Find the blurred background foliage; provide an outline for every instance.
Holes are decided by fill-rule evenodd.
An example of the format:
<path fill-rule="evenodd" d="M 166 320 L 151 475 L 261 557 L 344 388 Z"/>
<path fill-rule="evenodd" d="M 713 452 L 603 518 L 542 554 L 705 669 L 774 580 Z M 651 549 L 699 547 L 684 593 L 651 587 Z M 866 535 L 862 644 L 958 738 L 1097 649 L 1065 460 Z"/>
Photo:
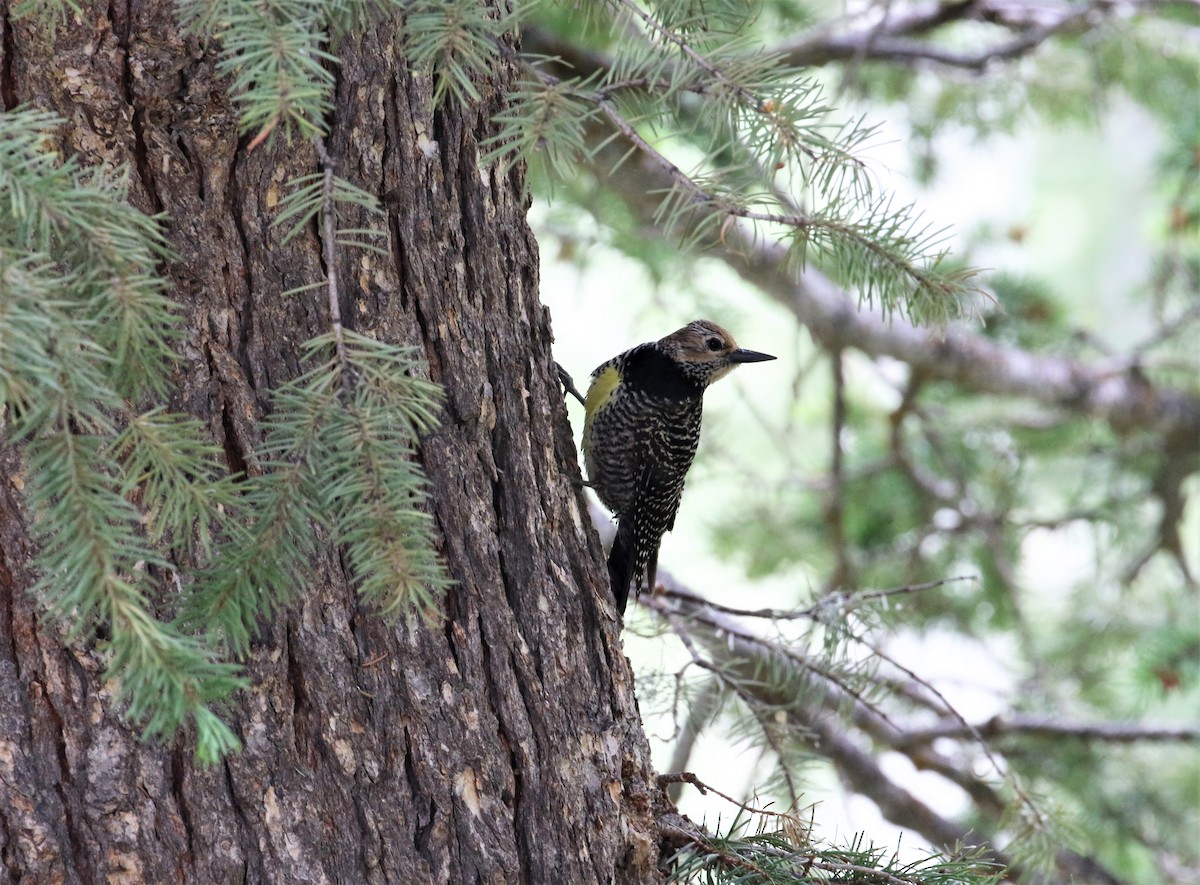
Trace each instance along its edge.
<path fill-rule="evenodd" d="M 725 792 L 779 809 L 815 802 L 814 825 L 828 835 L 864 829 L 913 851 L 944 836 L 943 823 L 1001 847 L 1023 881 L 1040 869 L 1054 881 L 1191 882 L 1200 880 L 1200 753 L 1200 588 L 1200 480 L 1200 8 L 1194 3 L 999 2 L 834 4 L 766 0 L 756 3 L 540 4 L 521 23 L 524 50 L 556 78 L 580 77 L 614 104 L 655 151 L 709 189 L 739 194 L 743 205 L 817 213 L 882 197 L 889 210 L 913 204 L 919 266 L 936 268 L 953 303 L 910 311 L 914 277 L 893 273 L 877 287 L 862 284 L 879 270 L 835 247 L 805 251 L 806 267 L 746 273 L 779 241 L 796 253 L 795 232 L 761 224 L 735 241 L 731 221 L 701 237 L 669 194 L 666 210 L 646 210 L 660 162 L 597 123 L 596 103 L 576 123 L 577 149 L 534 148 L 534 222 L 543 250 L 543 299 L 552 309 L 559 360 L 579 379 L 610 355 L 704 315 L 729 327 L 743 345 L 781 355 L 780 362 L 743 369 L 709 393 L 704 436 L 676 527 L 663 544 L 667 592 L 633 610 L 628 647 L 642 678 L 642 707 L 664 771 L 685 768 Z M 787 157 L 744 120 L 716 138 L 731 113 L 711 72 L 684 77 L 670 66 L 690 64 L 684 43 L 758 95 L 786 95 L 804 109 L 791 116 L 853 156 L 853 174 L 822 180 L 803 149 Z M 832 281 L 877 336 L 839 339 L 805 305 L 812 273 Z M 1187 420 L 1127 419 L 1090 398 L 1110 377 L 1177 403 Z M 680 807 L 713 823 L 730 806 L 685 786 Z M 877 761 L 874 785 L 836 745 L 831 727 Z M 1006 356 L 975 375 L 955 363 L 977 345 Z M 924 358 L 911 359 L 909 314 L 930 320 Z M 644 89 L 628 101 L 619 86 L 636 80 Z M 1060 393 L 1064 378 L 1078 380 L 1077 398 Z M 745 666 L 760 651 L 770 663 Z"/>

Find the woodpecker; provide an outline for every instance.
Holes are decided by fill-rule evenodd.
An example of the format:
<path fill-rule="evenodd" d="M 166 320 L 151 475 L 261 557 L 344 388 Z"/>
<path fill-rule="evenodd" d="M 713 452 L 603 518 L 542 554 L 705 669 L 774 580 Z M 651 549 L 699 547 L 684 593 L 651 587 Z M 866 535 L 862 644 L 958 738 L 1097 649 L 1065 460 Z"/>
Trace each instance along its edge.
<path fill-rule="evenodd" d="M 643 343 L 605 362 L 593 372 L 585 401 L 585 423 L 582 443 L 589 482 L 601 500 L 618 518 L 618 530 L 607 561 L 610 580 L 619 611 L 624 614 L 631 582 L 637 592 L 655 587 L 658 551 L 663 533 L 673 528 L 687 474 L 695 455 L 701 427 L 703 394 L 709 385 L 727 374 L 739 364 L 772 360 L 776 357 L 738 347 L 732 335 L 716 323 L 700 319 L 655 342 Z"/>

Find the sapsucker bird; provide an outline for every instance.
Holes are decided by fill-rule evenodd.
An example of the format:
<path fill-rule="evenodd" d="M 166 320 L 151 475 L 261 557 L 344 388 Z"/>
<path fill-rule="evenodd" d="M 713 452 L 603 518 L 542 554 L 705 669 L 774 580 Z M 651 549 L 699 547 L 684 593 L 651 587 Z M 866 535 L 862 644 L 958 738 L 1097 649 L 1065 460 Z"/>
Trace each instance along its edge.
<path fill-rule="evenodd" d="M 687 474 L 696 451 L 701 425 L 703 395 L 707 387 L 741 363 L 771 360 L 774 356 L 739 348 L 730 333 L 713 322 L 698 320 L 657 341 L 639 345 L 602 364 L 594 371 L 586 397 L 583 448 L 590 485 L 618 519 L 618 530 L 609 555 L 608 567 L 612 588 L 619 610 L 624 613 L 631 582 L 639 594 L 644 580 L 651 591 L 655 585 L 658 552 L 662 535 L 673 527 Z"/>

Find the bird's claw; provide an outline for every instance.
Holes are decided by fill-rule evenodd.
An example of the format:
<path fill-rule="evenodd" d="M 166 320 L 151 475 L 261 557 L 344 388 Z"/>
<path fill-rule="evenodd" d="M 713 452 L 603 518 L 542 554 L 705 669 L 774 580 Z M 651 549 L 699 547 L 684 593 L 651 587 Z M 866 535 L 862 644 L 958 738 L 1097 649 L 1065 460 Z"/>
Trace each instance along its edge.
<path fill-rule="evenodd" d="M 581 394 L 574 384 L 572 376 L 559 364 L 556 361 L 554 364 L 561 384 L 565 392 L 569 393 L 575 397 L 581 404 L 586 404 L 586 400 L 583 394 Z"/>

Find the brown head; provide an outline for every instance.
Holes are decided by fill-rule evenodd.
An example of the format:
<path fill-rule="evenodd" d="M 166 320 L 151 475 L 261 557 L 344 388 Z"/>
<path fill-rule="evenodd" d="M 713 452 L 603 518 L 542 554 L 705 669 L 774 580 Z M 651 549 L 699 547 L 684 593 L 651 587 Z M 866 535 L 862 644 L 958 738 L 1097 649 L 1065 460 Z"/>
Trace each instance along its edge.
<path fill-rule="evenodd" d="M 777 357 L 739 347 L 731 334 L 716 323 L 705 320 L 697 320 L 659 340 L 658 344 L 666 354 L 679 363 L 687 374 L 697 382 L 705 386 L 723 377 L 739 364 L 772 360 Z"/>

